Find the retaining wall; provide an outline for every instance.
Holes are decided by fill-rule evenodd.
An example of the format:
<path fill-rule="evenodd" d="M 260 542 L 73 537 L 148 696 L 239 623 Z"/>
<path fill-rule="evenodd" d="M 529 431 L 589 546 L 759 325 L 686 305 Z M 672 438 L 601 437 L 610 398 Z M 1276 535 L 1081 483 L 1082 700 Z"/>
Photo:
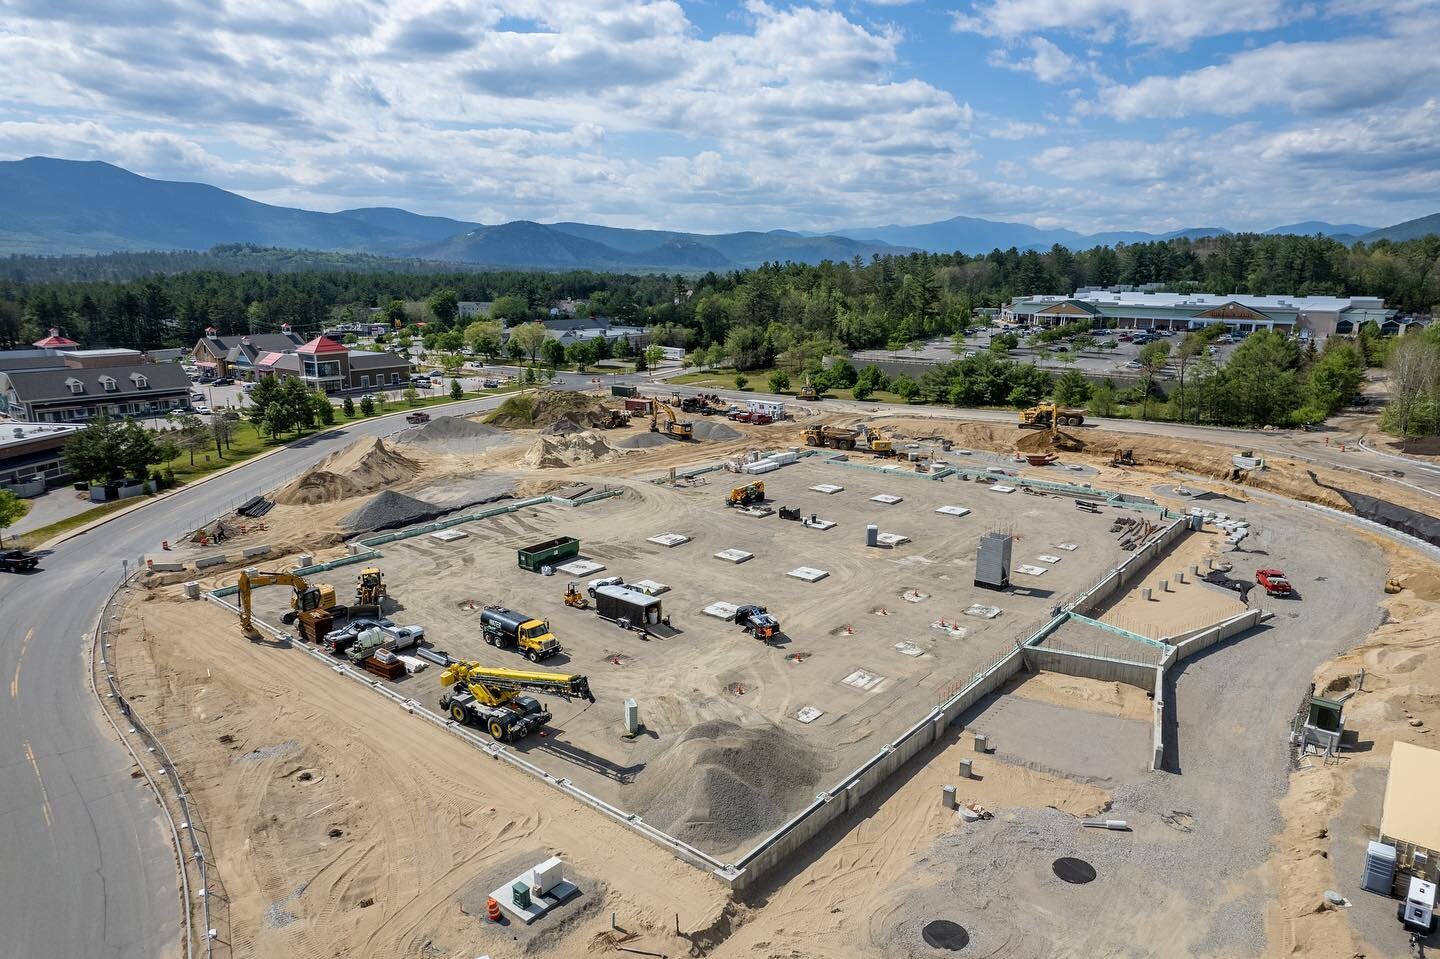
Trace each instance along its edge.
<path fill-rule="evenodd" d="M 1156 666 L 1064 650 L 1027 646 L 1024 650 L 1024 660 L 1027 667 L 1034 670 L 1051 672 L 1108 682 L 1122 682 L 1150 692 L 1154 689 Z"/>
<path fill-rule="evenodd" d="M 1140 578 L 1146 565 L 1187 532 L 1186 518 L 1182 516 L 1174 521 L 1147 544 L 1139 549 L 1072 604 L 1070 608 L 1079 614 L 1091 615 L 1120 588 Z"/>
<path fill-rule="evenodd" d="M 1250 609 L 1204 630 L 1194 631 L 1185 639 L 1176 643 L 1176 661 L 1190 657 L 1215 644 L 1252 628 L 1273 615 L 1259 609 Z"/>

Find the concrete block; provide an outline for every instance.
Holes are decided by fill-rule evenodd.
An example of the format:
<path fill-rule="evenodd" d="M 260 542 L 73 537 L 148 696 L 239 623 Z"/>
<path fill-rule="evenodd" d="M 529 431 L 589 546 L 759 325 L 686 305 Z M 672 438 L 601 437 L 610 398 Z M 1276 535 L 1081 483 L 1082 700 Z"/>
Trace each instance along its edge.
<path fill-rule="evenodd" d="M 812 491 L 819 492 L 824 494 L 831 495 L 838 493 L 845 489 L 842 485 L 825 483 L 811 486 L 810 488 Z"/>
<path fill-rule="evenodd" d="M 682 534 L 668 532 L 647 538 L 647 541 L 670 548 L 673 548 L 689 541 L 689 537 Z"/>
<path fill-rule="evenodd" d="M 702 609 L 702 613 L 709 616 L 727 621 L 733 620 L 738 609 L 738 605 L 725 602 L 715 602 Z"/>
<path fill-rule="evenodd" d="M 185 563 L 175 562 L 165 562 L 147 559 L 147 568 L 155 572 L 175 572 L 182 571 L 185 567 Z"/>
<path fill-rule="evenodd" d="M 268 545 L 259 545 L 248 547 L 243 550 L 243 554 L 244 558 L 248 558 L 268 555 L 272 552 L 272 546 Z"/>
<path fill-rule="evenodd" d="M 298 554 L 296 563 L 297 567 L 302 568 L 314 565 L 314 558 L 312 554 L 302 553 Z"/>
<path fill-rule="evenodd" d="M 1036 557 L 1041 561 L 1046 563 L 1053 564 L 1060 562 L 1062 558 L 1059 556 L 1048 554 L 1041 554 Z"/>
<path fill-rule="evenodd" d="M 972 512 L 967 508 L 957 506 L 947 505 L 938 508 L 933 512 L 958 517 L 962 517 Z"/>
<path fill-rule="evenodd" d="M 209 556 L 195 559 L 195 566 L 197 570 L 211 567 L 223 564 L 227 561 L 225 555 Z"/>
<path fill-rule="evenodd" d="M 746 551 L 734 548 L 729 548 L 713 554 L 715 558 L 734 564 L 739 564 L 747 561 L 753 558 L 753 554 Z"/>
<path fill-rule="evenodd" d="M 742 468 L 742 472 L 749 474 L 763 474 L 775 471 L 779 469 L 781 464 L 766 460 L 762 460 L 757 462 L 745 464 Z"/>
<path fill-rule="evenodd" d="M 199 599 L 200 595 L 200 584 L 195 581 L 189 581 L 183 584 L 184 592 L 187 598 L 192 599 Z"/>
<path fill-rule="evenodd" d="M 882 682 L 885 677 L 865 670 L 855 670 L 840 681 L 844 684 L 865 691 L 871 691 Z"/>
<path fill-rule="evenodd" d="M 788 572 L 787 576 L 811 583 L 819 581 L 829 576 L 828 570 L 802 566 Z"/>
<path fill-rule="evenodd" d="M 668 585 L 648 579 L 644 579 L 628 584 L 630 587 L 651 596 L 659 595 L 670 590 Z"/>
<path fill-rule="evenodd" d="M 813 706 L 807 705 L 797 711 L 794 718 L 799 722 L 803 724 L 810 724 L 825 713 L 823 711 Z"/>
<path fill-rule="evenodd" d="M 576 560 L 569 563 L 556 567 L 556 570 L 569 576 L 581 577 L 588 576 L 606 569 L 604 564 L 588 560 Z"/>
<path fill-rule="evenodd" d="M 1072 543 L 1057 543 L 1059 544 L 1054 544 L 1056 548 L 1069 552 L 1074 551 L 1078 548 L 1078 544 Z"/>
<path fill-rule="evenodd" d="M 892 548 L 910 542 L 910 538 L 902 534 L 892 533 L 879 533 L 877 536 L 877 545 Z"/>
<path fill-rule="evenodd" d="M 903 502 L 903 497 L 896 496 L 889 494 L 880 494 L 875 496 L 869 497 L 871 501 L 888 505 L 896 505 Z"/>
<path fill-rule="evenodd" d="M 1047 567 L 1038 566 L 1026 564 L 1021 564 L 1014 569 L 1018 573 L 1034 576 L 1038 576 L 1042 575 L 1047 571 Z"/>
<path fill-rule="evenodd" d="M 448 543 L 456 541 L 460 539 L 467 538 L 469 534 L 460 530 L 454 528 L 431 533 L 430 537 L 441 542 Z"/>
<path fill-rule="evenodd" d="M 1007 494 L 1015 492 L 1016 488 L 1011 486 L 1000 484 L 996 484 L 989 487 L 990 490 L 998 493 Z"/>

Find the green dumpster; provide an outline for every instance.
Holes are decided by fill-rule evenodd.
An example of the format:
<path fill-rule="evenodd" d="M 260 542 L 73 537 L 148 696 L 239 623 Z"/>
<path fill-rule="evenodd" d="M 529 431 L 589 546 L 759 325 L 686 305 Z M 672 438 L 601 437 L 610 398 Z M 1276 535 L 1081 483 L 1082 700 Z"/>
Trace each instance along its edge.
<path fill-rule="evenodd" d="M 560 537 L 517 550 L 519 568 L 529 571 L 538 572 L 546 565 L 553 566 L 579 555 L 580 541 L 572 537 Z"/>

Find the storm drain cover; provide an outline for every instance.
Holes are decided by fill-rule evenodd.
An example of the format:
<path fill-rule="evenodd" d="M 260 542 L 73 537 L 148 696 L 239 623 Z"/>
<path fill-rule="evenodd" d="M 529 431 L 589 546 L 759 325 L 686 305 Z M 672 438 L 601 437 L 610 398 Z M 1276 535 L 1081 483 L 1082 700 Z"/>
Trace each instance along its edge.
<path fill-rule="evenodd" d="M 965 928 L 954 922 L 946 920 L 934 920 L 923 926 L 922 937 L 926 944 L 938 949 L 953 951 L 959 951 L 969 944 L 969 936 Z"/>
<path fill-rule="evenodd" d="M 1096 872 L 1093 866 L 1084 860 L 1072 857 L 1063 857 L 1054 861 L 1052 868 L 1055 875 L 1063 881 L 1072 884 L 1086 884 L 1096 879 Z"/>

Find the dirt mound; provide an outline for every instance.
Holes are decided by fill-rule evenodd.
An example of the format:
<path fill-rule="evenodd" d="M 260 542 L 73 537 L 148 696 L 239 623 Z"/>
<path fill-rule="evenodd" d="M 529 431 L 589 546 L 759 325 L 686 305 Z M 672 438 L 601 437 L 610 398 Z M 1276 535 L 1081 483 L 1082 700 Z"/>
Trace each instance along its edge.
<path fill-rule="evenodd" d="M 512 396 L 504 401 L 485 422 L 495 426 L 508 429 L 525 428 L 545 428 L 563 419 L 568 419 L 581 428 L 602 426 L 611 418 L 612 412 L 598 397 L 576 392 L 547 390 L 536 393 Z"/>
<path fill-rule="evenodd" d="M 313 467 L 278 490 L 272 498 L 276 503 L 287 505 L 310 505 L 341 500 L 410 480 L 420 473 L 419 464 L 405 456 L 388 448 L 380 438 L 360 440 L 328 456 Z"/>
<path fill-rule="evenodd" d="M 743 433 L 723 421 L 707 420 L 697 420 L 692 425 L 694 439 L 715 442 L 727 442 L 742 439 Z"/>
<path fill-rule="evenodd" d="M 619 454 L 598 434 L 587 430 L 569 435 L 545 436 L 538 439 L 527 451 L 518 464 L 533 469 L 560 468 L 584 465 L 615 457 Z"/>
<path fill-rule="evenodd" d="M 1015 445 L 1016 450 L 1026 453 L 1065 452 L 1079 452 L 1084 450 L 1086 445 L 1082 439 L 1060 430 L 1054 436 L 1047 430 L 1025 432 Z"/>
<path fill-rule="evenodd" d="M 585 429 L 566 415 L 552 423 L 541 431 L 543 435 L 550 435 L 567 436 L 581 432 Z"/>
<path fill-rule="evenodd" d="M 641 782 L 640 808 L 646 820 L 678 838 L 716 852 L 728 851 L 757 835 L 775 828 L 813 796 L 826 765 L 821 755 L 775 726 L 741 727 L 726 721 L 712 721 L 689 728 L 660 759 L 650 764 Z"/>
<path fill-rule="evenodd" d="M 386 490 L 377 495 L 367 503 L 344 518 L 343 525 L 350 529 L 360 531 L 376 531 L 406 526 L 431 519 L 445 511 L 443 508 L 391 490 Z"/>
<path fill-rule="evenodd" d="M 406 437 L 408 442 L 420 444 L 443 442 L 455 439 L 470 439 L 504 435 L 502 430 L 464 417 L 454 416 L 440 416 L 412 431 Z"/>
<path fill-rule="evenodd" d="M 613 443 L 614 447 L 625 449 L 646 449 L 669 445 L 680 441 L 656 432 L 641 432 L 619 439 Z"/>

